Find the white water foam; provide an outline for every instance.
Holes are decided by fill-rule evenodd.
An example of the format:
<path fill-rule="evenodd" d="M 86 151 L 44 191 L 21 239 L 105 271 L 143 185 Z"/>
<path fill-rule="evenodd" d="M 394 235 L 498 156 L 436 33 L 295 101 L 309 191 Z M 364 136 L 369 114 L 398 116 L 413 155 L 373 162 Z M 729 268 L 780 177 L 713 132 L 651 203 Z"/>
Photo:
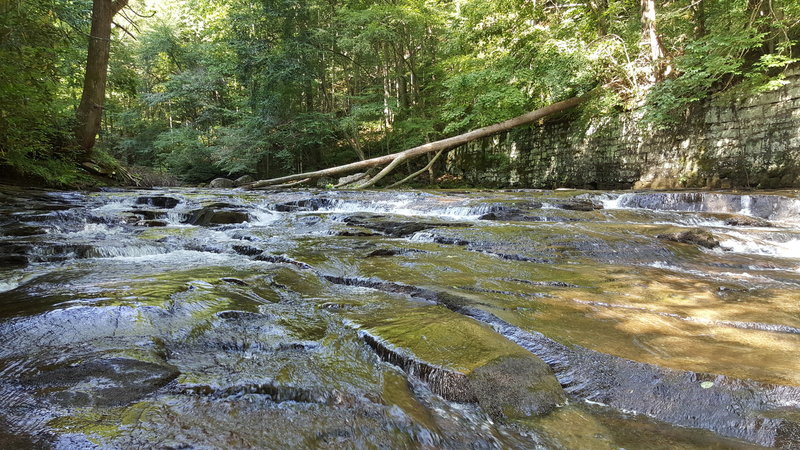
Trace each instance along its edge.
<path fill-rule="evenodd" d="M 782 241 L 758 237 L 735 232 L 733 233 L 728 233 L 729 238 L 720 240 L 721 249 L 736 253 L 773 256 L 784 258 L 800 259 L 800 238 L 798 238 Z"/>
<path fill-rule="evenodd" d="M 138 257 L 150 257 L 167 253 L 167 250 L 162 247 L 151 245 L 127 245 L 123 246 L 102 246 L 94 247 L 89 253 L 89 257 L 98 258 Z"/>
<path fill-rule="evenodd" d="M 21 284 L 20 280 L 0 280 L 0 293 L 6 292 L 15 289 L 21 285 Z"/>
<path fill-rule="evenodd" d="M 188 265 L 198 264 L 202 265 L 206 265 L 218 263 L 229 262 L 233 259 L 242 259 L 237 255 L 225 254 L 188 250 L 179 250 L 170 252 L 163 252 L 158 254 L 131 256 L 118 256 L 107 259 L 112 262 L 148 263 L 152 263 L 160 265 L 169 264 L 179 268 Z"/>
<path fill-rule="evenodd" d="M 345 200 L 334 200 L 332 206 L 314 211 L 320 213 L 337 213 L 342 214 L 365 213 L 388 214 L 413 217 L 434 217 L 455 220 L 477 220 L 480 216 L 489 212 L 491 206 L 483 205 L 474 207 L 466 206 L 449 206 L 443 207 L 424 202 L 420 202 L 419 199 L 400 199 L 396 200 L 382 200 L 365 202 Z"/>
<path fill-rule="evenodd" d="M 246 222 L 252 226 L 265 226 L 270 225 L 280 219 L 280 214 L 274 212 L 263 208 L 257 207 L 257 208 L 248 212 L 250 219 Z"/>
<path fill-rule="evenodd" d="M 663 261 L 657 261 L 652 263 L 644 264 L 644 266 L 680 273 L 689 274 L 700 278 L 715 279 L 737 280 L 738 281 L 746 280 L 750 281 L 769 282 L 775 281 L 770 278 L 757 275 L 753 275 L 747 272 L 715 272 L 703 271 L 685 268 L 673 265 Z"/>

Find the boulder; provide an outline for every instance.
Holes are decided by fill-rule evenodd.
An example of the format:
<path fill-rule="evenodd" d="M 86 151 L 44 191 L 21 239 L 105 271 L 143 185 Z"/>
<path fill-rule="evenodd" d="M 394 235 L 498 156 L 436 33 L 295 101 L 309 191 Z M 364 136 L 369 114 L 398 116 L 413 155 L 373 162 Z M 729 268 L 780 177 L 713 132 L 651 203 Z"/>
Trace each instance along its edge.
<path fill-rule="evenodd" d="M 584 199 L 577 199 L 572 201 L 558 204 L 556 205 L 557 207 L 565 210 L 582 211 L 592 211 L 596 210 L 603 209 L 603 205 Z"/>
<path fill-rule="evenodd" d="M 245 175 L 236 179 L 234 182 L 237 187 L 241 186 L 255 182 L 255 178 L 250 175 Z"/>
<path fill-rule="evenodd" d="M 358 182 L 362 183 L 369 180 L 369 175 L 366 173 L 358 173 L 344 177 L 339 178 L 337 185 L 344 187 L 354 184 Z"/>
<path fill-rule="evenodd" d="M 332 200 L 325 198 L 314 198 L 305 199 L 278 204 L 274 206 L 274 210 L 281 212 L 310 211 L 314 211 L 325 208 L 329 208 L 335 204 Z"/>
<path fill-rule="evenodd" d="M 249 216 L 247 212 L 242 210 L 216 210 L 212 208 L 206 207 L 192 212 L 184 222 L 192 225 L 205 226 L 233 224 L 243 223 L 249 220 Z"/>
<path fill-rule="evenodd" d="M 772 227 L 773 225 L 768 221 L 764 219 L 760 218 L 740 215 L 736 215 L 728 218 L 725 220 L 725 224 L 731 226 L 756 227 Z"/>
<path fill-rule="evenodd" d="M 232 188 L 236 186 L 236 183 L 232 180 L 225 178 L 216 178 L 209 183 L 209 188 Z"/>
<path fill-rule="evenodd" d="M 720 246 L 720 244 L 709 231 L 697 229 L 675 233 L 661 234 L 656 236 L 659 239 L 675 242 L 691 244 L 710 249 L 716 248 Z"/>
<path fill-rule="evenodd" d="M 163 196 L 143 196 L 137 198 L 136 203 L 138 205 L 146 205 L 151 206 L 157 208 L 167 209 L 171 209 L 175 207 L 179 202 L 179 200 L 175 198 Z"/>
<path fill-rule="evenodd" d="M 378 232 L 385 236 L 397 238 L 401 238 L 410 236 L 420 231 L 436 228 L 447 227 L 472 227 L 471 223 L 449 222 L 439 222 L 399 221 L 385 220 L 380 216 L 367 216 L 355 215 L 343 219 L 349 225 L 364 228 Z"/>

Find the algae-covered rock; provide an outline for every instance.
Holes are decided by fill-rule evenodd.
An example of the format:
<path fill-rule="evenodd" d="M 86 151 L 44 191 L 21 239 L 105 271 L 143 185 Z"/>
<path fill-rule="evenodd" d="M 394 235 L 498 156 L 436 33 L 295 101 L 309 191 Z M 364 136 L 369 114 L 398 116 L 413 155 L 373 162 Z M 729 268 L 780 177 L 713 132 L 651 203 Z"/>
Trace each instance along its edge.
<path fill-rule="evenodd" d="M 549 412 L 564 399 L 564 393 L 549 366 L 534 355 L 498 334 L 488 326 L 439 306 L 424 306 L 415 308 L 391 309 L 361 315 L 356 313 L 351 316 L 365 342 L 384 360 L 403 369 L 407 373 L 426 382 L 432 391 L 449 400 L 461 402 L 477 402 L 487 414 L 498 420 L 517 419 Z"/>
<path fill-rule="evenodd" d="M 569 202 L 561 203 L 555 206 L 561 209 L 576 211 L 592 211 L 596 210 L 603 209 L 602 204 L 597 203 L 587 199 L 575 199 Z"/>
<path fill-rule="evenodd" d="M 476 369 L 469 376 L 469 384 L 483 410 L 496 420 L 507 419 L 517 419 L 548 413 L 564 400 L 563 390 L 549 366 L 537 357 L 509 357 L 498 359 Z"/>
<path fill-rule="evenodd" d="M 773 226 L 769 221 L 756 217 L 747 216 L 739 215 L 735 215 L 730 217 L 725 220 L 725 224 L 731 226 L 756 227 L 760 227 L 764 228 Z"/>
<path fill-rule="evenodd" d="M 677 233 L 661 234 L 656 237 L 660 239 L 670 241 L 697 245 L 705 248 L 712 249 L 720 246 L 720 244 L 709 231 L 696 229 L 698 230 L 689 230 Z"/>

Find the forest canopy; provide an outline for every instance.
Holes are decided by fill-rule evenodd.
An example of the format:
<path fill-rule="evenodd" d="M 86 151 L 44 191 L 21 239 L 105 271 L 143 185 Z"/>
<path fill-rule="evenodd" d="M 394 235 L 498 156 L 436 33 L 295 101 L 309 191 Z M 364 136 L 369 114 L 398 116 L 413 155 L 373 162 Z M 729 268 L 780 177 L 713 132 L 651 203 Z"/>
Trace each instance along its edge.
<path fill-rule="evenodd" d="M 149 168 L 189 183 L 205 182 L 217 176 L 251 175 L 270 177 L 327 167 L 384 155 L 511 118 L 531 110 L 602 87 L 602 94 L 585 107 L 587 113 L 598 115 L 642 106 L 654 126 L 666 126 L 694 103 L 712 96 L 731 96 L 781 87 L 783 71 L 797 60 L 800 35 L 800 2 L 793 0 L 635 0 L 544 1 L 540 0 L 186 0 L 166 2 L 133 0 L 114 15 L 102 123 L 90 160 L 99 165 Z M 5 0 L 0 7 L 0 165 L 59 184 L 74 184 L 82 176 L 77 164 L 86 156 L 75 139 L 76 115 L 83 91 L 93 7 L 92 0 Z"/>

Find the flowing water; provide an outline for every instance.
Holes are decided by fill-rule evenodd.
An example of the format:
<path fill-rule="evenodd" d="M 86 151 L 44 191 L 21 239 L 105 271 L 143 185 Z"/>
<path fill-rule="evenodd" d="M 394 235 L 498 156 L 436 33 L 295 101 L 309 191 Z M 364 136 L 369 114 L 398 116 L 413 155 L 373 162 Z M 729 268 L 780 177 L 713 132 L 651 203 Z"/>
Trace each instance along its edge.
<path fill-rule="evenodd" d="M 260 192 L 172 189 L 87 193 L 28 190 L 0 187 L 0 448 L 52 447 L 57 448 L 320 448 L 800 448 L 800 197 L 795 193 L 611 193 L 568 191 L 357 192 L 304 190 Z"/>

